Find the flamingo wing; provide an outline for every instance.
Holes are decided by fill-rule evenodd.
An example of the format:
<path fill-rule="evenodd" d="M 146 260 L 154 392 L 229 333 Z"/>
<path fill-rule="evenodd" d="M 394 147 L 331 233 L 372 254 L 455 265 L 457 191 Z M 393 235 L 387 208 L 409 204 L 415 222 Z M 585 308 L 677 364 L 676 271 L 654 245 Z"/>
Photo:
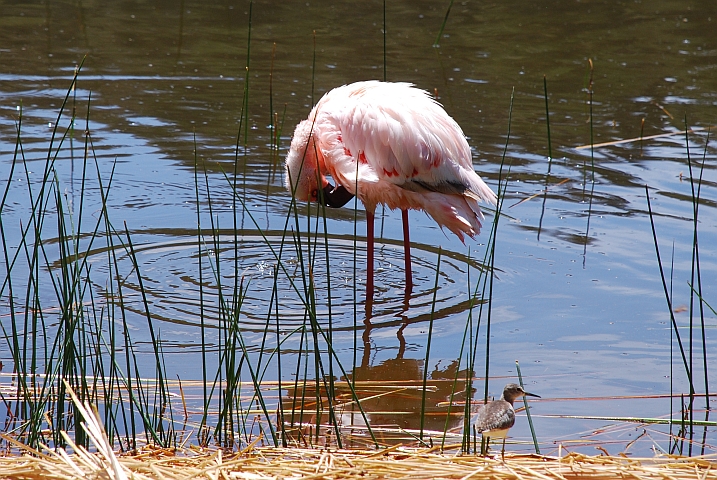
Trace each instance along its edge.
<path fill-rule="evenodd" d="M 363 82 L 342 88 L 354 87 L 350 92 L 333 91 L 342 94 L 330 99 L 331 105 L 325 110 L 336 128 L 334 139 L 345 162 L 350 163 L 351 171 L 356 172 L 356 164 L 368 166 L 377 179 L 389 182 L 404 189 L 416 192 L 436 192 L 451 195 L 463 195 L 494 204 L 495 196 L 473 169 L 471 153 L 460 126 L 425 91 L 411 87 L 407 84 L 389 84 L 377 82 Z"/>

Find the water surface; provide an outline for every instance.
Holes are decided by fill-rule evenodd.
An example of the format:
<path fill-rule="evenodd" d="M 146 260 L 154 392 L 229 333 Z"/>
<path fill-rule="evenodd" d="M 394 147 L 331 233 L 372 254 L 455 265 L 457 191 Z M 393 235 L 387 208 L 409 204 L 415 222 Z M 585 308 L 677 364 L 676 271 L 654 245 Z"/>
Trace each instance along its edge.
<path fill-rule="evenodd" d="M 53 125 L 77 64 L 85 60 L 69 105 L 79 117 L 54 166 L 69 203 L 79 205 L 85 128 L 89 129 L 103 180 L 115 169 L 107 206 L 118 230 L 125 221 L 135 243 L 152 316 L 159 326 L 168 372 L 188 380 L 201 378 L 197 360 L 200 351 L 195 160 L 206 169 L 213 211 L 209 217 L 206 194 L 200 195 L 205 242 L 214 218 L 219 236 L 210 250 L 222 258 L 221 283 L 229 285 L 242 274 L 249 283 L 240 323 L 250 352 L 261 349 L 274 281 L 275 258 L 268 246 L 281 245 L 290 199 L 282 184 L 281 165 L 294 127 L 324 92 L 343 84 L 371 78 L 410 82 L 433 93 L 463 128 L 473 150 L 475 169 L 497 191 L 502 161 L 510 170 L 497 241 L 491 327 L 490 394 L 497 396 L 506 382 L 515 379 L 515 360 L 519 360 L 529 389 L 546 399 L 532 403 L 537 433 L 547 452 L 557 452 L 557 443 L 583 438 L 609 422 L 548 418 L 555 414 L 594 416 L 668 416 L 680 408 L 663 394 L 688 391 L 657 264 L 645 192 L 648 184 L 661 253 L 673 294 L 674 315 L 691 358 L 697 393 L 705 393 L 702 338 L 688 333 L 691 276 L 693 244 L 693 208 L 688 155 L 695 175 L 702 175 L 698 226 L 703 297 L 717 306 L 717 164 L 714 135 L 705 129 L 717 122 L 717 8 L 708 2 L 455 2 L 438 48 L 433 46 L 449 2 L 387 2 L 385 38 L 381 2 L 256 2 L 251 8 L 251 50 L 247 49 L 250 4 L 225 1 L 207 5 L 189 2 L 4 3 L 0 21 L 0 178 L 9 179 L 20 107 L 24 154 L 30 173 L 14 171 L 2 216 L 8 245 L 19 246 L 20 221 L 30 214 L 26 183 L 41 180 Z M 364 314 L 365 218 L 362 207 L 328 212 L 329 258 L 318 248 L 318 265 L 330 264 L 332 307 L 317 312 L 324 326 L 332 321 L 334 347 L 346 368 L 356 365 L 361 378 L 389 381 L 384 372 L 399 364 L 419 378 L 425 370 L 445 373 L 457 358 L 493 216 L 480 238 L 463 244 L 420 212 L 411 212 L 415 292 L 404 303 L 400 214 L 387 210 L 379 225 L 377 301 L 370 319 Z M 303 277 L 298 270 L 279 274 L 281 334 L 289 336 L 305 323 L 303 308 L 290 286 Z M 138 286 L 127 279 L 129 319 L 138 352 L 152 352 Z M 97 293 L 106 295 L 106 245 L 89 250 Z M 649 454 L 654 442 L 666 449 L 665 428 L 648 427 L 655 437 L 641 440 L 630 451 Z M 216 349 L 219 328 L 216 303 L 208 309 L 205 346 Z M 627 427 L 608 437 L 616 454 L 646 427 Z M 101 206 L 96 181 L 85 190 L 85 226 Z M 705 309 L 707 360 L 715 351 L 715 314 Z M 651 400 L 554 401 L 561 398 L 657 396 Z M 231 185 L 235 164 L 244 207 L 233 202 Z M 528 441 L 528 424 L 522 416 L 510 435 Z M 292 380 L 298 360 L 286 357 L 281 377 Z M 576 147 L 644 136 L 645 140 L 591 148 Z M 429 363 L 424 365 L 431 310 L 434 318 Z M 432 304 L 439 245 L 442 251 L 435 308 Z M 317 274 L 317 290 L 325 295 L 329 279 Z M 286 343 L 287 352 L 302 349 L 298 335 Z M 547 81 L 550 137 L 547 132 L 544 77 Z M 6 347 L 0 347 L 6 372 L 12 369 Z M 272 146 L 272 128 L 280 129 L 278 152 Z M 212 271 L 205 262 L 204 280 L 212 289 Z M 478 361 L 476 376 L 485 374 L 485 360 Z M 235 218 L 241 245 L 234 250 Z M 119 265 L 129 265 L 129 257 L 120 251 Z M 245 90 L 249 101 L 244 121 L 242 107 Z M 7 314 L 7 292 L 2 293 L 2 307 Z M 710 390 L 717 378 L 709 369 Z M 712 427 L 707 442 L 716 443 Z"/>

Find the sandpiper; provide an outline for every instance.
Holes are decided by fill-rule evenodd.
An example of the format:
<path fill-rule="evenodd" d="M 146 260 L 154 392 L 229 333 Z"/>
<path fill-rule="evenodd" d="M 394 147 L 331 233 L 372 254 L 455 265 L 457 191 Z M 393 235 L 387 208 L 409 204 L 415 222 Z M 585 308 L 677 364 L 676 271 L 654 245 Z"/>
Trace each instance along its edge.
<path fill-rule="evenodd" d="M 515 424 L 515 412 L 513 404 L 516 398 L 523 396 L 531 396 L 541 398 L 538 395 L 524 391 L 520 385 L 513 383 L 509 383 L 504 388 L 503 393 L 499 400 L 492 401 L 486 404 L 479 410 L 477 418 L 474 423 L 476 431 L 480 432 L 483 437 L 492 438 L 503 438 L 502 456 L 504 456 L 505 444 L 505 439 L 509 430 Z"/>

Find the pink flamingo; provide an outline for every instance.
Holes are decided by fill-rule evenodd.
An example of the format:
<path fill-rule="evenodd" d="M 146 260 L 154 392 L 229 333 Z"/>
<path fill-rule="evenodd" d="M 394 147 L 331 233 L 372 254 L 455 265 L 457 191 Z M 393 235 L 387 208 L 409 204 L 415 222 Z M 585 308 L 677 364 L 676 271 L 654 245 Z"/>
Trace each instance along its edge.
<path fill-rule="evenodd" d="M 372 300 L 374 288 L 374 226 L 375 208 L 379 204 L 402 211 L 405 258 L 406 296 L 411 293 L 412 285 L 408 209 L 423 210 L 441 226 L 447 228 L 464 241 L 464 234 L 472 238 L 480 233 L 482 214 L 478 201 L 496 205 L 496 195 L 474 170 L 470 148 L 460 127 L 428 93 L 409 84 L 366 81 L 338 87 L 326 93 L 313 109 L 308 118 L 297 125 L 286 161 L 285 187 L 300 201 L 320 201 L 330 207 L 341 207 L 356 195 L 364 203 L 367 219 L 367 272 L 366 293 L 367 303 Z M 328 174 L 337 182 L 336 188 L 326 179 Z"/>

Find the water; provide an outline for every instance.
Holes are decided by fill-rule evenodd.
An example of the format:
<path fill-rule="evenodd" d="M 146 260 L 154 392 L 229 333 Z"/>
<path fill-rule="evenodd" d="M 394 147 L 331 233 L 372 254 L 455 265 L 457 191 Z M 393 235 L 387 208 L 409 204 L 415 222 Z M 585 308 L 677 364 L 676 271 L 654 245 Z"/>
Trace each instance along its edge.
<path fill-rule="evenodd" d="M 691 347 L 696 391 L 705 393 L 701 336 L 689 337 L 689 291 L 693 232 L 687 144 L 695 175 L 704 164 L 699 215 L 700 264 L 704 299 L 717 306 L 717 181 L 714 134 L 703 129 L 716 123 L 717 10 L 708 2 L 504 2 L 500 4 L 454 3 L 439 48 L 432 47 L 449 2 L 388 2 L 385 65 L 382 3 L 324 2 L 260 2 L 252 6 L 251 58 L 246 76 L 249 4 L 227 2 L 201 3 L 18 4 L 4 5 L 0 31 L 0 179 L 9 179 L 20 105 L 23 112 L 23 145 L 32 183 L 41 178 L 52 128 L 76 66 L 87 55 L 70 106 L 77 105 L 78 120 L 55 165 L 68 203 L 80 204 L 86 104 L 90 95 L 89 128 L 104 182 L 117 161 L 107 206 L 117 230 L 126 222 L 136 249 L 151 312 L 160 332 L 169 373 L 187 380 L 201 378 L 198 363 L 183 358 L 200 352 L 194 154 L 205 165 L 220 236 L 213 250 L 223 259 L 222 284 L 231 285 L 235 277 L 232 190 L 224 175 L 234 171 L 236 135 L 243 126 L 238 170 L 247 208 L 236 210 L 241 246 L 237 252 L 239 271 L 249 282 L 241 323 L 249 351 L 258 352 L 264 332 L 276 261 L 259 231 L 267 233 L 271 246 L 280 244 L 290 198 L 282 186 L 281 164 L 295 124 L 306 116 L 313 103 L 332 87 L 369 78 L 411 82 L 433 93 L 462 127 L 473 149 L 475 169 L 496 191 L 503 151 L 511 168 L 497 245 L 491 333 L 490 395 L 499 395 L 519 359 L 528 389 L 546 398 L 531 405 L 543 452 L 555 453 L 559 442 L 597 438 L 616 454 L 644 428 L 629 426 L 605 437 L 591 434 L 610 421 L 551 419 L 554 414 L 593 416 L 667 416 L 680 408 L 663 395 L 689 391 L 658 272 L 644 188 L 648 184 L 660 247 L 685 348 Z M 334 347 L 344 366 L 360 365 L 361 378 L 388 381 L 385 373 L 408 361 L 419 383 L 423 372 L 439 244 L 442 250 L 428 371 L 442 372 L 456 361 L 490 227 L 465 245 L 420 213 L 411 213 L 415 289 L 407 305 L 404 301 L 400 214 L 388 211 L 377 227 L 383 234 L 377 254 L 377 300 L 369 323 L 363 309 L 365 215 L 359 206 L 354 247 L 354 210 L 350 206 L 328 213 Z M 15 170 L 2 217 L 11 249 L 18 245 L 20 221 L 30 215 L 25 172 Z M 281 330 L 289 352 L 301 349 L 299 337 L 291 335 L 305 320 L 288 278 L 302 279 L 297 271 L 279 276 Z M 150 339 L 136 280 L 127 279 L 129 318 L 136 346 L 152 365 Z M 89 251 L 97 293 L 106 296 L 107 248 L 103 241 Z M 649 455 L 654 443 L 666 448 L 665 428 L 654 427 L 630 451 Z M 92 225 L 101 205 L 96 180 L 87 186 L 84 229 Z M 216 301 L 210 309 L 205 345 L 215 353 L 219 341 Z M 715 314 L 705 309 L 707 360 L 715 349 Z M 687 124 L 694 132 L 595 148 L 575 147 L 684 131 Z M 548 82 L 552 157 L 549 165 L 543 77 Z M 278 156 L 271 150 L 271 125 L 276 112 L 282 129 Z M 527 421 L 520 417 L 511 436 L 528 441 Z M 247 80 L 249 92 L 248 123 L 242 123 L 242 101 Z M 11 371 L 11 357 L 4 345 L 0 350 L 5 372 Z M 283 380 L 292 379 L 296 363 L 287 357 Z M 211 228 L 202 192 L 203 228 Z M 118 251 L 120 265 L 131 268 L 126 251 Z M 657 396 L 652 399 L 604 399 L 622 396 Z M 326 277 L 316 276 L 319 291 L 325 291 Z M 587 92 L 592 77 L 592 123 Z M 596 401 L 556 400 L 600 396 Z M 3 316 L 7 313 L 7 292 L 2 293 Z M 708 444 L 715 444 L 714 427 L 709 428 Z M 213 274 L 205 262 L 204 281 Z M 485 374 L 481 358 L 476 375 Z M 710 390 L 717 379 L 710 369 Z"/>

